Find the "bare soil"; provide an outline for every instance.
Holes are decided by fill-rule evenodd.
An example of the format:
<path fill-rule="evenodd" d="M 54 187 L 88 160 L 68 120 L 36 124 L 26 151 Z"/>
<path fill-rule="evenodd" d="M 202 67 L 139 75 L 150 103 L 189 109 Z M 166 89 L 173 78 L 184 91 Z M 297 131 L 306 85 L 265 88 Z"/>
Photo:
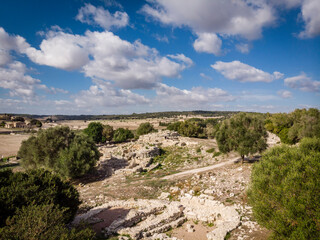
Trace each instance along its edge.
<path fill-rule="evenodd" d="M 16 156 L 19 149 L 22 141 L 28 139 L 28 137 L 31 135 L 25 134 L 0 134 L 0 157 L 3 156 L 3 157 Z"/>

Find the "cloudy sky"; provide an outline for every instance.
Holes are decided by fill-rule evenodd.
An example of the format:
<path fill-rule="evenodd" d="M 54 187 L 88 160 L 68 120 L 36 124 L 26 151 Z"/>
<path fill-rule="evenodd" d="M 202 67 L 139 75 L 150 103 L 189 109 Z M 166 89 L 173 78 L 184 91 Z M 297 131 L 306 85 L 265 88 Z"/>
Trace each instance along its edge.
<path fill-rule="evenodd" d="M 138 1 L 102 0 L 27 0 L 1 0 L 0 5 L 0 112 L 42 114 L 124 114 L 161 111 L 184 110 L 229 110 L 271 112 L 288 112 L 297 108 L 320 107 L 320 0 L 142 0 Z"/>

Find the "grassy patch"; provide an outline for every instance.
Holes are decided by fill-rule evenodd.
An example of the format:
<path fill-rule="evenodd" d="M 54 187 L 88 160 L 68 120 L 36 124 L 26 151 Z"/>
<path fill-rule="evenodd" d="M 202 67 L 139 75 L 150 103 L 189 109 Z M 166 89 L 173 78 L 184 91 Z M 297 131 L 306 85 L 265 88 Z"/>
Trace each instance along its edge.
<path fill-rule="evenodd" d="M 208 153 L 214 153 L 215 152 L 215 148 L 211 148 L 205 151 Z"/>

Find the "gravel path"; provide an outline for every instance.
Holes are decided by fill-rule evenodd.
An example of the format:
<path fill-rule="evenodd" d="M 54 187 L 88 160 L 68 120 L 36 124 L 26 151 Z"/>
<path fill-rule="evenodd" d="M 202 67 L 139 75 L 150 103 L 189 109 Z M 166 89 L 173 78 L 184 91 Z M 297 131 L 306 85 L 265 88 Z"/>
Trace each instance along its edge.
<path fill-rule="evenodd" d="M 240 158 L 238 156 L 227 161 L 213 165 L 206 167 L 201 168 L 193 169 L 178 173 L 171 175 L 166 176 L 161 179 L 172 179 L 182 177 L 187 175 L 196 174 L 202 172 L 209 171 L 213 169 L 220 168 L 220 167 L 234 163 Z"/>

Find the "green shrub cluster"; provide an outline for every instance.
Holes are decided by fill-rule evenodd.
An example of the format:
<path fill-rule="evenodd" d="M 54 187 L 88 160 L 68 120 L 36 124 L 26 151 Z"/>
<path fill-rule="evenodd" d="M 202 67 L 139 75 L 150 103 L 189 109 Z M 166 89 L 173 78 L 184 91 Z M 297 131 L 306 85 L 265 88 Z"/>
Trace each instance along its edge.
<path fill-rule="evenodd" d="M 279 113 L 273 114 L 268 117 L 265 122 L 265 126 L 267 130 L 274 133 L 278 135 L 283 143 L 292 144 L 299 142 L 302 138 L 307 137 L 320 137 L 320 110 L 313 108 L 307 109 L 309 110 L 303 109 L 297 109 L 289 114 L 285 113 Z"/>
<path fill-rule="evenodd" d="M 135 138 L 134 137 L 134 135 L 129 129 L 119 128 L 115 130 L 114 133 L 113 137 L 113 141 L 117 143 L 122 142 L 124 142 L 128 140 L 129 139 Z"/>
<path fill-rule="evenodd" d="M 84 128 L 84 133 L 91 137 L 94 142 L 97 143 L 104 143 L 107 141 L 111 141 L 113 138 L 114 131 L 112 126 L 108 125 L 104 125 L 99 122 L 91 122 L 85 130 Z"/>
<path fill-rule="evenodd" d="M 74 229 L 69 230 L 64 223 L 64 215 L 65 211 L 60 209 L 56 206 L 52 204 L 46 205 L 34 205 L 24 206 L 20 209 L 18 209 L 15 215 L 7 219 L 7 225 L 0 229 L 0 239 L 13 240 L 19 239 L 20 240 L 86 240 L 93 239 L 95 234 L 90 228 L 78 229 L 72 228 Z"/>
<path fill-rule="evenodd" d="M 80 203 L 79 194 L 75 188 L 68 182 L 63 180 L 59 177 L 44 169 L 38 169 L 25 172 L 20 172 L 14 173 L 10 170 L 0 171 L 0 239 L 8 239 L 12 240 L 19 239 L 23 240 L 36 239 L 63 239 L 67 240 L 72 239 L 93 239 L 94 233 L 89 229 L 74 229 L 70 230 L 65 226 L 72 221 L 78 209 Z"/>
<path fill-rule="evenodd" d="M 155 130 L 153 126 L 151 123 L 147 122 L 145 123 L 141 123 L 138 128 L 136 132 L 136 135 L 139 136 L 147 134 L 152 132 L 156 132 L 156 128 Z"/>
<path fill-rule="evenodd" d="M 256 116 L 244 113 L 240 113 L 235 115 L 229 119 L 223 121 L 218 130 L 216 134 L 216 138 L 220 152 L 225 153 L 232 151 L 235 151 L 239 153 L 243 161 L 245 156 L 251 154 L 265 150 L 267 146 L 266 141 L 267 133 L 264 127 L 264 124 L 262 120 Z"/>
<path fill-rule="evenodd" d="M 307 138 L 301 140 L 300 146 L 292 147 L 284 145 L 273 148 L 264 153 L 260 162 L 254 165 L 251 177 L 251 185 L 248 194 L 250 202 L 253 207 L 253 211 L 256 218 L 260 224 L 273 231 L 273 238 L 278 239 L 320 239 L 320 146 L 320 139 L 316 138 Z"/>
<path fill-rule="evenodd" d="M 31 170 L 24 173 L 20 172 L 14 173 L 10 170 L 0 171 L 0 225 L 3 226 L 8 216 L 13 216 L 17 209 L 30 205 L 37 204 L 37 205 L 46 204 L 53 204 L 64 210 L 65 209 L 64 220 L 65 224 L 73 219 L 80 203 L 78 191 L 68 182 L 61 180 L 59 177 L 46 170 L 40 169 L 35 170 Z"/>
<path fill-rule="evenodd" d="M 180 134 L 187 137 L 206 138 L 213 138 L 215 134 L 217 126 L 218 126 L 218 120 L 216 119 L 206 119 L 206 120 L 198 118 L 193 118 L 183 121 L 179 121 L 172 123 L 167 126 L 167 129 L 170 130 L 176 131 Z"/>
<path fill-rule="evenodd" d="M 74 178 L 82 176 L 93 168 L 96 162 L 99 158 L 100 154 L 97 148 L 90 138 L 82 134 L 76 134 L 67 127 L 55 127 L 40 131 L 36 135 L 31 137 L 25 141 L 23 141 L 19 150 L 18 155 L 22 159 L 21 162 L 23 167 L 27 168 L 39 168 L 44 167 L 53 170 L 62 176 L 70 178 Z"/>

